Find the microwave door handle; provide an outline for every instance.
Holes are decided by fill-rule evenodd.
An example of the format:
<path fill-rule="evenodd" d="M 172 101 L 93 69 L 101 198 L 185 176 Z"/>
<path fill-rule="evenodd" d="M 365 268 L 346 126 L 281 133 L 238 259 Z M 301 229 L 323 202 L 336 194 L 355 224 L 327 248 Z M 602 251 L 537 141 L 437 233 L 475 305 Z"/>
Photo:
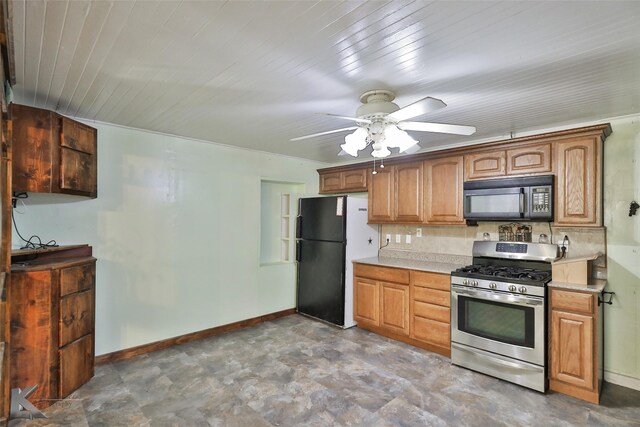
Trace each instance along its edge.
<path fill-rule="evenodd" d="M 520 217 L 523 218 L 524 218 L 525 212 L 525 199 L 524 188 L 520 188 L 519 199 L 519 209 Z"/>

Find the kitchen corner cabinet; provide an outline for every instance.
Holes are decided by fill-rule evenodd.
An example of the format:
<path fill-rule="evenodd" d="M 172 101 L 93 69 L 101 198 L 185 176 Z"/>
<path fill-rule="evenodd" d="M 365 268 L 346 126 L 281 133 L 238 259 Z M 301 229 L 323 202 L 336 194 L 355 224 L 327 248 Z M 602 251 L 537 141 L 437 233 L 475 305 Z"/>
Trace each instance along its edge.
<path fill-rule="evenodd" d="M 319 172 L 320 186 L 320 194 L 342 193 L 357 192 L 366 192 L 368 188 L 368 178 L 371 172 L 370 169 L 364 168 L 334 172 Z"/>
<path fill-rule="evenodd" d="M 551 309 L 549 317 L 550 331 L 549 349 L 550 359 L 549 377 L 550 381 L 549 386 L 550 390 L 560 392 L 593 403 L 599 403 L 603 369 L 603 342 L 602 338 L 603 324 L 603 307 L 598 305 L 599 294 L 562 289 L 551 289 L 550 302 Z"/>
<path fill-rule="evenodd" d="M 557 172 L 555 225 L 602 226 L 602 144 L 600 136 L 589 136 L 581 138 L 567 140 L 556 143 Z"/>
<path fill-rule="evenodd" d="M 464 163 L 463 156 L 448 157 L 424 161 L 424 181 L 426 221 L 427 224 L 464 224 L 463 209 L 463 173 Z"/>
<path fill-rule="evenodd" d="M 97 197 L 97 130 L 81 123 L 61 116 L 54 112 L 27 106 L 11 104 L 13 166 L 12 181 L 12 190 L 18 192 L 33 192 L 71 194 L 85 196 L 93 198 Z"/>
<path fill-rule="evenodd" d="M 90 256 L 90 247 L 85 245 L 70 249 L 68 253 L 61 251 L 50 253 L 39 252 L 36 260 L 26 261 L 33 258 L 22 253 L 14 257 L 11 274 L 10 303 L 10 388 L 24 388 L 35 384 L 39 386 L 30 399 L 37 407 L 44 408 L 67 396 L 92 378 L 94 369 L 95 272 L 96 259 Z"/>
<path fill-rule="evenodd" d="M 450 276 L 446 274 L 438 274 L 412 270 L 355 263 L 354 268 L 354 317 L 359 327 L 398 340 L 450 357 L 450 293 L 449 288 Z"/>

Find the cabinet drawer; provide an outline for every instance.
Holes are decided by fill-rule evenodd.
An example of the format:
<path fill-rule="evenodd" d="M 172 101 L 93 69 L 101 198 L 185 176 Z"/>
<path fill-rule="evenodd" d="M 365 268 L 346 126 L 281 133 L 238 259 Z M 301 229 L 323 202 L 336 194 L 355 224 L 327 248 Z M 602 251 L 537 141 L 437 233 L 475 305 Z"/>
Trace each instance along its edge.
<path fill-rule="evenodd" d="M 93 332 L 94 294 L 92 290 L 71 294 L 60 299 L 60 323 L 59 330 L 61 347 L 85 335 Z"/>
<path fill-rule="evenodd" d="M 92 261 L 91 263 L 60 269 L 60 295 L 63 296 L 72 293 L 89 289 L 92 287 L 95 281 L 95 265 Z"/>
<path fill-rule="evenodd" d="M 449 324 L 419 317 L 413 317 L 413 330 L 414 338 L 423 341 L 443 347 L 450 348 L 450 326 Z"/>
<path fill-rule="evenodd" d="M 581 313 L 590 315 L 594 315 L 594 295 L 592 294 L 553 289 L 552 291 L 551 302 L 552 308 L 562 310 Z"/>
<path fill-rule="evenodd" d="M 413 304 L 413 315 L 445 323 L 450 323 L 450 308 L 426 303 L 419 301 L 414 301 Z"/>
<path fill-rule="evenodd" d="M 383 281 L 407 284 L 409 284 L 409 270 L 383 267 L 360 264 L 356 263 L 354 267 L 354 272 L 355 276 L 368 278 Z"/>
<path fill-rule="evenodd" d="M 93 335 L 89 334 L 67 345 L 59 350 L 60 360 L 60 372 L 59 393 L 60 399 L 67 396 L 92 378 L 94 371 L 94 350 Z"/>
<path fill-rule="evenodd" d="M 416 301 L 426 302 L 427 303 L 434 304 L 446 307 L 450 307 L 450 292 L 448 291 L 437 290 L 426 288 L 414 287 L 413 299 Z"/>
<path fill-rule="evenodd" d="M 435 289 L 446 291 L 450 291 L 450 275 L 446 274 L 440 274 L 411 270 L 411 283 L 415 286 L 425 287 Z"/>

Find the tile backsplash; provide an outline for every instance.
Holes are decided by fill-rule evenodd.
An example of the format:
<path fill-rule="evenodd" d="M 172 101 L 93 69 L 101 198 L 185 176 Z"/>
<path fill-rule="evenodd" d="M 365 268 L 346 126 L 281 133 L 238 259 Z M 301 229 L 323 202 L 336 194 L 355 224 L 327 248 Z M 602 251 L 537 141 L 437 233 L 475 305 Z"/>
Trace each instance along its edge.
<path fill-rule="evenodd" d="M 383 246 L 387 234 L 391 234 L 391 240 L 388 246 L 380 251 L 382 256 L 387 248 L 397 251 L 450 254 L 455 255 L 471 256 L 473 241 L 483 239 L 483 233 L 488 232 L 491 240 L 498 240 L 498 226 L 509 223 L 495 222 L 480 222 L 478 226 L 437 226 L 415 225 L 381 225 L 381 241 Z M 532 226 L 532 240 L 537 243 L 540 233 L 553 238 L 553 243 L 562 242 L 565 235 L 569 238 L 567 257 L 575 257 L 606 252 L 606 228 L 549 227 L 549 223 L 539 222 L 529 222 L 526 224 Z M 401 243 L 396 243 L 396 235 L 401 235 Z M 421 229 L 422 237 L 417 237 L 417 228 Z M 406 243 L 406 235 L 410 235 L 410 243 Z M 601 257 L 602 262 L 606 261 L 606 257 Z"/>

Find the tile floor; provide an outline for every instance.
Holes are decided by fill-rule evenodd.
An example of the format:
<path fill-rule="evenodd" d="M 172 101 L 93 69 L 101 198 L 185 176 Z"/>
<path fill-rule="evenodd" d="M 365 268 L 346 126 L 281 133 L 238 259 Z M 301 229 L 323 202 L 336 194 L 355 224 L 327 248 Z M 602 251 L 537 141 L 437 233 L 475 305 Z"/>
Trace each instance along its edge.
<path fill-rule="evenodd" d="M 294 315 L 235 332 L 141 356 L 130 360 L 97 366 L 95 377 L 66 400 L 57 403 L 46 410 L 49 420 L 12 421 L 11 426 L 293 426 L 543 426 L 640 426 L 640 392 L 610 384 L 606 384 L 601 406 L 589 404 L 563 395 L 552 393 L 545 395 L 493 378 L 451 365 L 449 359 L 354 328 L 344 331 L 298 315 Z"/>

